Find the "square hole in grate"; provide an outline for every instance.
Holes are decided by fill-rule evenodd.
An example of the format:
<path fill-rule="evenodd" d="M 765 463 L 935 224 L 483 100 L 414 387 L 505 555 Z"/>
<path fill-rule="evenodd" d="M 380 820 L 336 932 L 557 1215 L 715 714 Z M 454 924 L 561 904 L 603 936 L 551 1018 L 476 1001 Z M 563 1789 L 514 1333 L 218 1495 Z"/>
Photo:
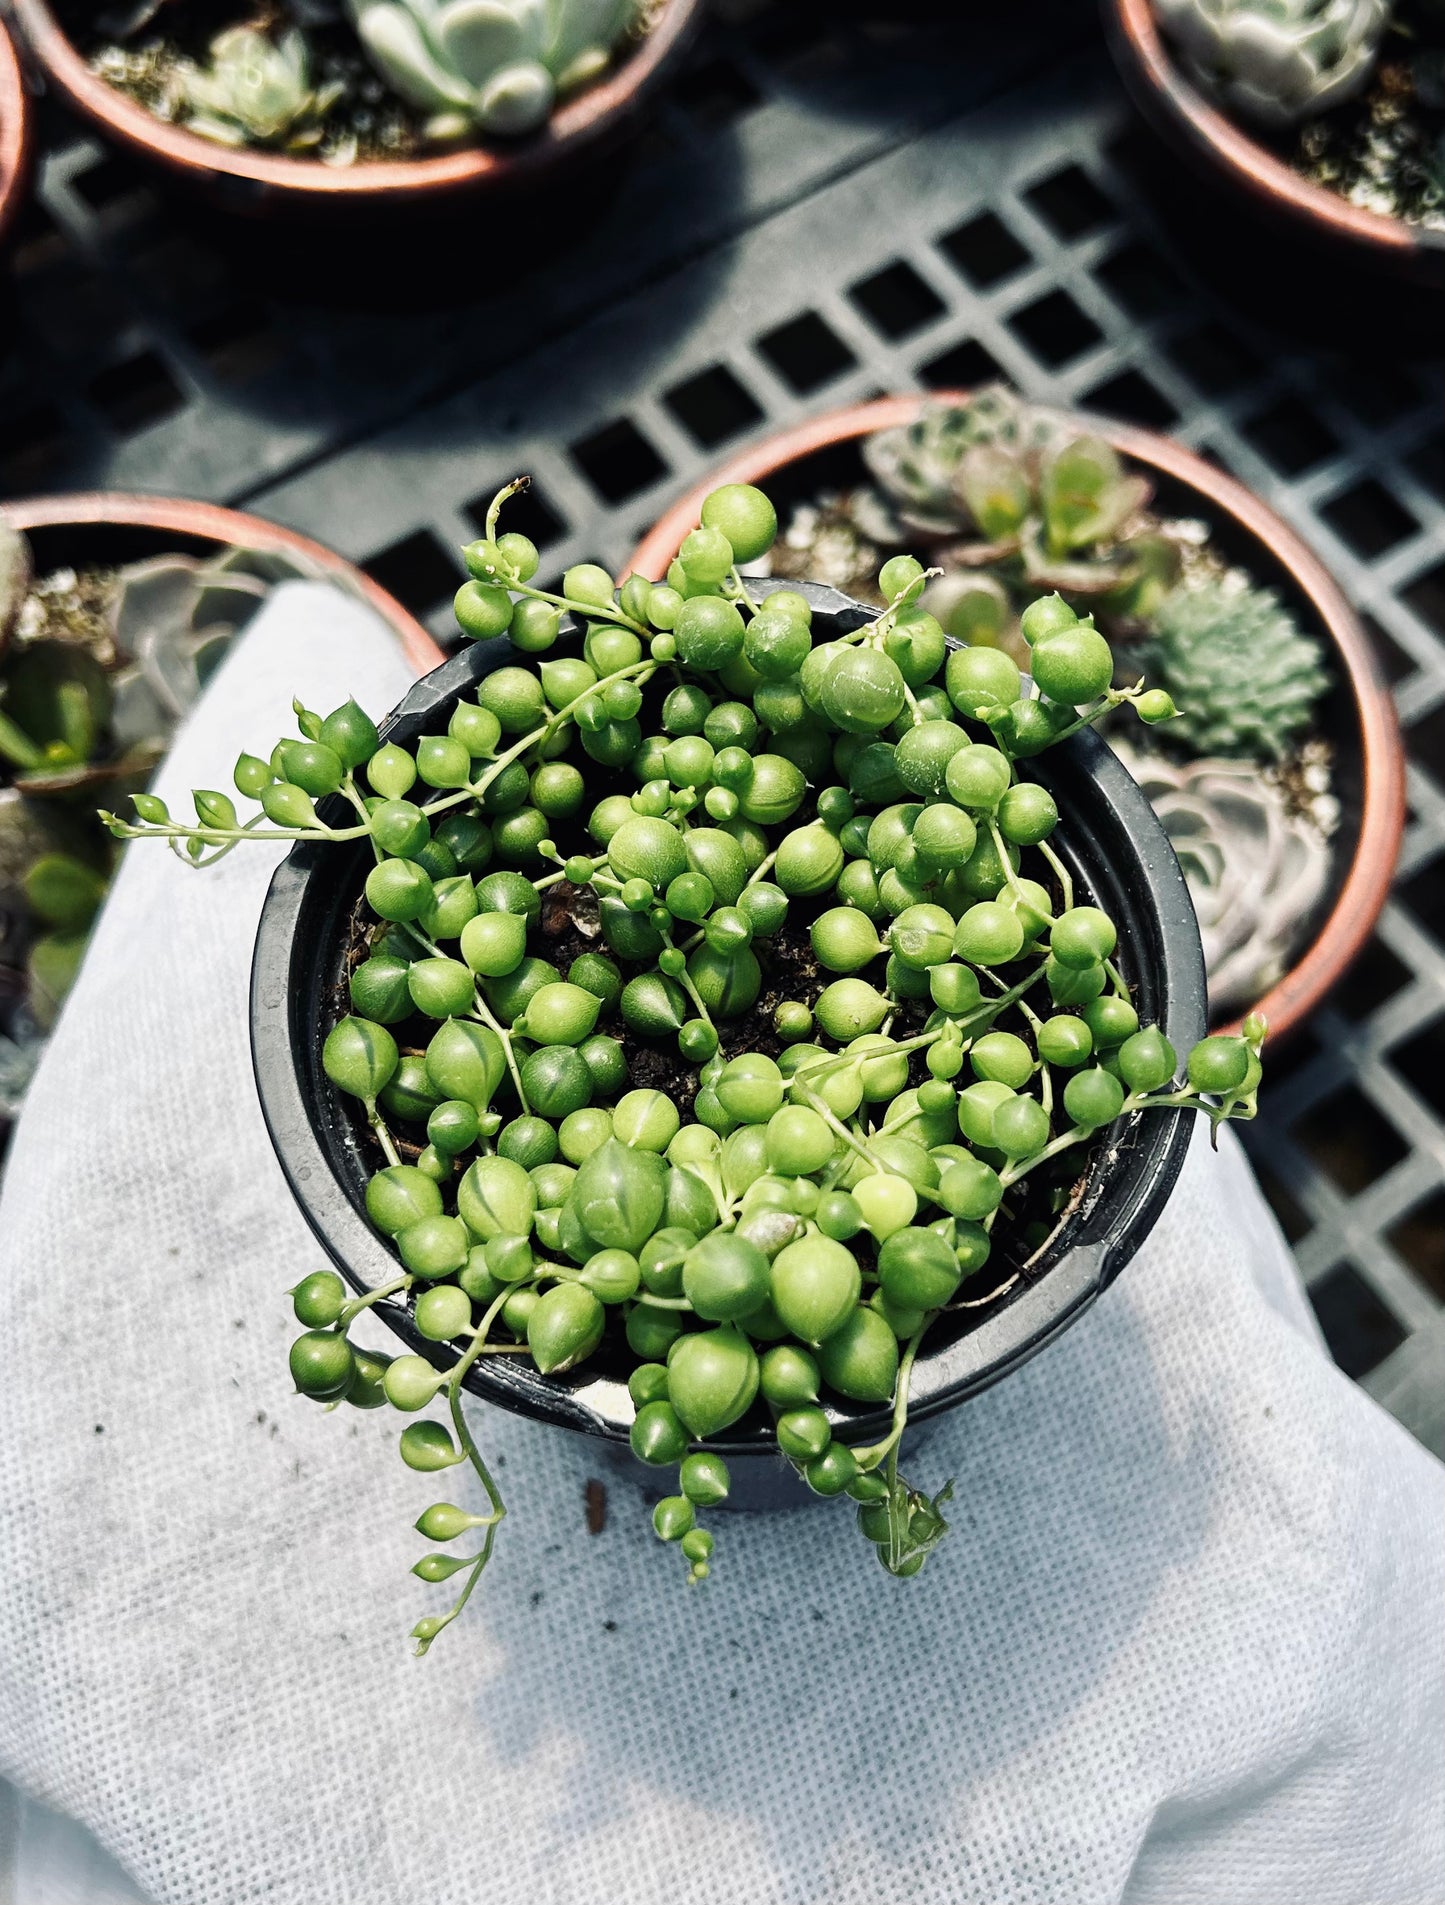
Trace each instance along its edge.
<path fill-rule="evenodd" d="M 1269 1166 L 1258 1159 L 1252 1158 L 1251 1162 L 1260 1187 L 1290 1245 L 1297 1244 L 1312 1228 L 1311 1220 L 1283 1182 Z"/>
<path fill-rule="evenodd" d="M 1331 1094 L 1294 1123 L 1293 1137 L 1319 1167 L 1347 1194 L 1354 1195 L 1366 1189 L 1406 1156 L 1409 1148 L 1393 1126 L 1353 1084 Z"/>
<path fill-rule="evenodd" d="M 1402 901 L 1420 924 L 1438 941 L 1445 941 L 1445 865 L 1437 855 L 1410 878 L 1399 883 L 1395 889 L 1395 897 Z"/>
<path fill-rule="evenodd" d="M 108 154 L 72 177 L 73 187 L 91 209 L 98 211 L 113 205 L 123 199 L 142 193 L 150 197 L 147 179 L 117 154 Z"/>
<path fill-rule="evenodd" d="M 1386 678 L 1393 685 L 1397 684 L 1416 671 L 1414 661 L 1375 618 L 1367 613 L 1361 613 L 1361 620 L 1372 642 L 1377 659 Z"/>
<path fill-rule="evenodd" d="M 1065 290 L 1058 289 L 1012 313 L 1008 320 L 1009 326 L 1041 362 L 1052 368 L 1072 360 L 1100 341 L 1102 331 Z"/>
<path fill-rule="evenodd" d="M 809 394 L 837 378 L 856 365 L 856 356 L 816 312 L 809 311 L 756 339 L 756 349 L 796 394 Z"/>
<path fill-rule="evenodd" d="M 1257 376 L 1262 368 L 1261 361 L 1250 348 L 1223 326 L 1215 323 L 1207 323 L 1168 340 L 1164 347 L 1168 356 L 1204 395 L 1214 397 L 1226 395 Z"/>
<path fill-rule="evenodd" d="M 722 365 L 716 365 L 664 392 L 664 403 L 702 447 L 709 448 L 741 433 L 760 420 L 765 414 L 751 394 L 731 371 Z"/>
<path fill-rule="evenodd" d="M 1399 599 L 1438 635 L 1445 637 L 1445 562 L 1441 562 L 1418 576 L 1398 590 Z"/>
<path fill-rule="evenodd" d="M 16 218 L 11 242 L 13 267 L 18 275 L 43 270 L 55 264 L 66 254 L 68 243 L 66 235 L 38 200 L 32 198 L 22 208 Z"/>
<path fill-rule="evenodd" d="M 1406 748 L 1411 758 L 1430 773 L 1439 783 L 1445 784 L 1445 702 L 1441 702 L 1409 725 L 1405 732 Z"/>
<path fill-rule="evenodd" d="M 1375 559 L 1417 531 L 1420 524 L 1379 481 L 1372 477 L 1367 477 L 1319 505 L 1318 512 L 1355 553 L 1368 560 Z"/>
<path fill-rule="evenodd" d="M 1404 459 L 1407 467 L 1438 499 L 1445 502 L 1445 432 L 1427 438 Z"/>
<path fill-rule="evenodd" d="M 1120 248 L 1094 268 L 1094 276 L 1123 308 L 1136 318 L 1153 318 L 1176 306 L 1186 296 L 1186 287 L 1171 265 L 1150 247 L 1139 241 Z"/>
<path fill-rule="evenodd" d="M 47 402 L 5 417 L 0 422 L 0 467 L 7 489 L 22 490 L 40 480 L 64 461 L 69 444 L 70 425 L 57 405 Z"/>
<path fill-rule="evenodd" d="M 1157 187 L 1161 158 L 1161 149 L 1155 138 L 1139 121 L 1131 119 L 1122 132 L 1104 142 L 1103 155 L 1113 167 L 1145 188 Z"/>
<path fill-rule="evenodd" d="M 1315 1061 L 1319 1057 L 1320 1047 L 1307 1024 L 1281 1046 L 1276 1046 L 1271 1051 L 1267 1075 L 1261 1094 L 1262 1101 L 1267 1101 L 1273 1114 L 1273 1093 L 1281 1090 L 1293 1077 Z"/>
<path fill-rule="evenodd" d="M 528 537 L 541 552 L 552 546 L 567 533 L 568 524 L 550 504 L 544 493 L 534 481 L 524 490 L 510 498 L 503 507 L 501 526 L 503 531 L 514 531 Z M 463 505 L 463 512 L 481 533 L 485 533 L 486 516 L 496 489 L 491 489 L 481 493 Z"/>
<path fill-rule="evenodd" d="M 1445 1118 L 1445 1018 L 1435 1018 L 1407 1041 L 1393 1048 L 1389 1062 L 1439 1118 Z"/>
<path fill-rule="evenodd" d="M 255 375 L 279 362 L 283 352 L 280 338 L 271 330 L 269 312 L 259 303 L 248 302 L 234 305 L 193 325 L 189 332 L 190 339 L 217 377 L 230 381 L 237 381 Z"/>
<path fill-rule="evenodd" d="M 1154 428 L 1166 428 L 1177 421 L 1179 413 L 1171 402 L 1141 372 L 1129 370 L 1099 384 L 1084 393 L 1081 402 L 1087 408 Z"/>
<path fill-rule="evenodd" d="M 985 212 L 939 237 L 936 244 L 962 276 L 977 289 L 989 289 L 1032 263 L 1032 255 L 995 213 Z"/>
<path fill-rule="evenodd" d="M 987 383 L 1004 375 L 1000 367 L 990 353 L 978 341 L 970 339 L 963 341 L 918 367 L 917 376 L 930 389 L 970 389 Z"/>
<path fill-rule="evenodd" d="M 749 30 L 754 46 L 774 65 L 780 67 L 816 67 L 836 64 L 840 49 L 832 31 L 837 24 L 831 11 L 794 5 L 766 8 Z"/>
<path fill-rule="evenodd" d="M 612 422 L 590 436 L 569 446 L 569 454 L 597 493 L 608 503 L 615 504 L 624 501 L 650 486 L 668 473 L 668 467 L 650 441 L 628 420 L 624 418 Z"/>
<path fill-rule="evenodd" d="M 714 128 L 727 124 L 761 103 L 761 96 L 743 72 L 729 61 L 716 58 L 682 75 L 674 84 L 674 97 L 703 126 Z"/>
<path fill-rule="evenodd" d="M 172 321 L 181 321 L 222 308 L 260 302 L 221 251 L 198 244 L 191 233 L 157 226 L 153 241 L 126 246 L 126 263 L 130 273 L 154 308 L 162 309 Z"/>
<path fill-rule="evenodd" d="M 1398 366 L 1379 361 L 1354 360 L 1332 367 L 1328 374 L 1329 392 L 1367 425 L 1385 425 L 1422 400 L 1422 393 L 1415 379 Z"/>
<path fill-rule="evenodd" d="M 1423 1203 L 1410 1212 L 1387 1232 L 1388 1241 L 1409 1266 L 1436 1295 L 1445 1300 L 1445 1190 L 1437 1190 Z"/>
<path fill-rule="evenodd" d="M 186 400 L 160 356 L 151 350 L 109 368 L 91 380 L 86 392 L 117 432 L 125 436 L 142 430 L 182 408 Z"/>
<path fill-rule="evenodd" d="M 935 292 L 906 261 L 899 260 L 849 287 L 848 295 L 876 331 L 888 340 L 896 340 L 913 334 L 938 318 L 946 308 Z"/>
<path fill-rule="evenodd" d="M 367 558 L 360 566 L 416 615 L 423 616 L 443 603 L 454 594 L 462 578 L 447 551 L 433 531 L 421 529 Z"/>
<path fill-rule="evenodd" d="M 1242 433 L 1277 471 L 1286 476 L 1295 476 L 1324 459 L 1338 448 L 1338 439 L 1299 398 L 1287 397 L 1258 413 L 1242 425 Z"/>
<path fill-rule="evenodd" d="M 1356 1380 L 1368 1373 L 1405 1339 L 1405 1331 L 1352 1265 L 1340 1264 L 1308 1289 L 1308 1295 L 1335 1363 L 1346 1374 Z"/>
<path fill-rule="evenodd" d="M 1373 936 L 1331 996 L 1331 1004 L 1355 1022 L 1362 1022 L 1391 999 L 1412 979 L 1412 973 L 1381 939 Z"/>
<path fill-rule="evenodd" d="M 1046 225 L 1059 237 L 1066 240 L 1076 239 L 1104 224 L 1117 215 L 1112 201 L 1079 165 L 1071 163 L 1024 192 L 1025 200 Z"/>

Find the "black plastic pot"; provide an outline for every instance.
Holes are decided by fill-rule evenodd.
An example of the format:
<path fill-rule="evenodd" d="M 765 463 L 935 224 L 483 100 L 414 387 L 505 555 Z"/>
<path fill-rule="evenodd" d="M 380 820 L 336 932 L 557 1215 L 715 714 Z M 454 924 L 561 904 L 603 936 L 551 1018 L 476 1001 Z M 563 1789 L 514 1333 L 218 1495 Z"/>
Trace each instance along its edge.
<path fill-rule="evenodd" d="M 252 969 L 252 1042 L 259 1096 L 281 1169 L 317 1238 L 348 1282 L 362 1292 L 394 1277 L 397 1259 L 364 1216 L 364 1190 L 371 1168 L 363 1148 L 365 1130 L 324 1075 L 320 1056 L 325 1035 L 345 1007 L 349 918 L 372 859 L 363 841 L 350 845 L 299 844 L 276 872 L 262 913 Z M 910 1418 L 919 1422 L 972 1396 L 1015 1369 L 1072 1323 L 1120 1272 L 1151 1230 L 1177 1180 L 1190 1139 L 1193 1113 L 1170 1111 L 1138 1115 L 1094 1151 L 1085 1192 L 1008 1298 L 952 1338 L 937 1324 L 938 1340 L 916 1359 Z M 1032 764 L 1069 817 L 1054 841 L 1082 888 L 1113 916 L 1142 1019 L 1161 1024 L 1179 1051 L 1187 1050 L 1205 1031 L 1205 980 L 1199 936 L 1190 901 L 1172 849 L 1143 794 L 1104 744 L 1086 730 Z M 472 1393 L 507 1409 L 625 1445 L 633 1412 L 623 1372 L 588 1366 L 563 1377 L 543 1377 L 517 1358 L 479 1361 L 466 1378 Z M 383 737 L 410 745 L 424 734 L 444 731 L 455 700 L 516 653 L 501 639 L 468 647 L 418 683 L 382 728 Z M 760 1411 L 709 1444 L 756 1471 L 778 1465 L 769 1425 Z M 841 634 L 875 615 L 830 588 L 802 584 L 822 628 Z M 887 1427 L 887 1411 L 836 1408 L 839 1431 L 848 1441 L 874 1439 Z M 441 1364 L 443 1353 L 416 1333 L 404 1308 L 389 1302 L 375 1309 L 411 1349 Z"/>

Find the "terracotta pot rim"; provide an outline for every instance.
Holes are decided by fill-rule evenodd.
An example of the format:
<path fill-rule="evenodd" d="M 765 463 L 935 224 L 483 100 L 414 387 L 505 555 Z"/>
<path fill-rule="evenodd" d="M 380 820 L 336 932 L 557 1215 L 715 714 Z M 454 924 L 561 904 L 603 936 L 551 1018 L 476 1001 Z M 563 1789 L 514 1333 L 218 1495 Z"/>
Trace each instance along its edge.
<path fill-rule="evenodd" d="M 395 598 L 350 561 L 324 545 L 287 528 L 251 514 L 200 501 L 117 492 L 80 492 L 0 502 L 0 520 L 23 533 L 63 526 L 134 527 L 301 557 L 360 597 L 394 632 L 410 665 L 421 676 L 441 664 L 446 657 L 422 624 Z"/>
<path fill-rule="evenodd" d="M 1362 804 L 1359 837 L 1350 867 L 1329 914 L 1296 963 L 1258 1002 L 1276 1039 L 1291 1033 L 1318 1006 L 1363 949 L 1389 893 L 1405 820 L 1404 759 L 1393 698 L 1380 672 L 1364 628 L 1329 571 L 1295 531 L 1238 480 L 1170 438 L 1148 430 L 1089 415 L 1089 426 L 1122 454 L 1197 491 L 1215 510 L 1267 546 L 1308 600 L 1333 647 L 1359 723 L 1362 758 Z M 660 579 L 686 532 L 696 524 L 702 498 L 719 483 L 742 482 L 763 485 L 780 469 L 817 452 L 910 421 L 928 404 L 965 402 L 971 393 L 959 390 L 879 398 L 794 425 L 739 454 L 667 510 L 633 553 L 629 566 L 651 579 Z"/>
<path fill-rule="evenodd" d="M 163 121 L 94 74 L 58 24 L 47 0 L 10 0 L 32 54 L 70 104 L 113 138 L 175 171 L 215 180 L 243 181 L 265 194 L 283 194 L 303 203 L 334 206 L 357 201 L 399 202 L 476 187 L 526 181 L 592 142 L 643 95 L 684 42 L 699 13 L 701 0 L 670 0 L 645 39 L 604 78 L 555 110 L 546 127 L 511 150 L 471 147 L 430 158 L 365 162 L 349 167 L 330 167 L 319 161 L 226 147 Z"/>
<path fill-rule="evenodd" d="M 1194 87 L 1170 52 L 1154 13 L 1152 0 L 1103 0 L 1107 33 L 1126 82 L 1143 114 L 1172 134 L 1194 156 L 1226 171 L 1253 199 L 1286 216 L 1306 220 L 1330 238 L 1370 248 L 1382 263 L 1407 264 L 1424 254 L 1437 263 L 1445 252 L 1445 233 L 1352 204 L 1328 188 L 1306 180 L 1223 113 Z"/>
<path fill-rule="evenodd" d="M 26 87 L 17 49 L 4 21 L 0 19 L 0 237 L 6 232 L 20 209 L 29 175 L 33 143 L 33 103 Z"/>

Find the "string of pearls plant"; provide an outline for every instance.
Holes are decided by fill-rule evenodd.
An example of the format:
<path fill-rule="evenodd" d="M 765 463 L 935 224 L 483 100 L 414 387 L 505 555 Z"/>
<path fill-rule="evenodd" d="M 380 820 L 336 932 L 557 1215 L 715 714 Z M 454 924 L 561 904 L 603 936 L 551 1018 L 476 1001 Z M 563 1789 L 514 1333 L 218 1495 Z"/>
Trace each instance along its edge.
<path fill-rule="evenodd" d="M 1030 1174 L 1140 1110 L 1185 1106 L 1218 1120 L 1253 1116 L 1264 1025 L 1197 1044 L 1183 1068 L 1160 1028 L 1139 1025 L 1106 913 L 1076 899 L 1070 869 L 1054 848 L 1055 800 L 1017 764 L 1121 705 L 1154 723 L 1174 714 L 1167 694 L 1115 683 L 1109 644 L 1054 595 L 1026 608 L 1032 682 L 997 648 L 954 647 L 918 601 L 927 573 L 909 556 L 882 568 L 883 612 L 856 631 L 815 643 L 808 602 L 792 589 L 753 599 L 740 569 L 771 547 L 777 518 L 762 492 L 736 484 L 713 492 L 662 586 L 581 564 L 555 594 L 534 585 L 539 556 L 526 537 L 499 532 L 499 511 L 519 481 L 495 498 L 455 607 L 468 637 L 509 635 L 517 653 L 412 749 L 386 742 L 354 701 L 322 716 L 297 704 L 298 736 L 236 763 L 235 788 L 261 811 L 243 822 L 230 794 L 197 789 L 193 822 L 140 794 L 134 823 L 106 816 L 118 837 L 161 839 L 198 866 L 249 840 L 370 841 L 367 952 L 350 976 L 351 1010 L 325 1038 L 324 1070 L 369 1122 L 378 1158 L 365 1206 L 398 1258 L 394 1280 L 355 1299 L 329 1269 L 297 1284 L 290 1373 L 305 1396 L 418 1416 L 400 1432 L 403 1461 L 428 1473 L 470 1461 L 487 1495 L 484 1513 L 434 1502 L 416 1525 L 437 1546 L 413 1570 L 428 1583 L 461 1578 L 454 1604 L 412 1629 L 419 1653 L 460 1613 L 492 1553 L 505 1505 L 461 1406 L 465 1376 L 483 1356 L 527 1357 L 544 1376 L 576 1369 L 607 1339 L 629 1358 L 635 1455 L 679 1472 L 653 1523 L 699 1582 L 711 1569 L 714 1537 L 698 1518 L 729 1494 L 728 1466 L 706 1442 L 759 1408 L 770 1412 L 778 1447 L 820 1496 L 846 1496 L 889 1573 L 913 1576 L 946 1532 L 947 1488 L 929 1498 L 898 1473 L 914 1359 L 938 1317 L 999 1301 L 1017 1279 L 986 1270 L 999 1238 L 1024 1219 Z M 806 932 L 822 991 L 778 1005 L 766 1054 L 729 1031 L 757 1002 L 770 942 Z M 605 950 L 579 953 L 565 975 L 541 955 L 542 895 L 564 882 L 594 894 Z M 403 1300 L 439 1358 L 373 1356 L 349 1340 L 351 1322 L 381 1299 Z M 690 1118 L 661 1090 L 629 1088 L 628 1051 L 666 1041 L 697 1075 Z M 888 1433 L 864 1448 L 838 1438 L 823 1401 L 891 1406 Z M 567 611 L 586 624 L 581 654 L 550 656 Z M 588 799 L 598 768 L 621 790 Z M 440 1397 L 451 1423 L 419 1418 Z"/>

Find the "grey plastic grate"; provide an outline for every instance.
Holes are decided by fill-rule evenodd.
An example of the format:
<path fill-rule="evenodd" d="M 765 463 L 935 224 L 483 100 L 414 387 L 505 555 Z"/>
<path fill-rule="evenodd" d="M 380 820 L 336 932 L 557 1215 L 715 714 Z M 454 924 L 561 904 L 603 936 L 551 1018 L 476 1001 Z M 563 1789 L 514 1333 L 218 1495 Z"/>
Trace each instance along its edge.
<path fill-rule="evenodd" d="M 176 218 L 147 183 L 56 116 L 10 299 L 15 340 L 0 385 L 0 479 L 9 490 L 91 483 L 193 492 L 250 505 L 356 556 L 443 634 L 463 542 L 496 483 L 525 468 L 538 484 L 525 506 L 549 574 L 583 557 L 619 562 L 662 505 L 734 449 L 799 418 L 882 391 L 974 382 L 1000 372 L 1039 398 L 1090 405 L 1171 431 L 1235 470 L 1319 548 L 1371 621 L 1408 730 L 1411 819 L 1395 896 L 1357 973 L 1275 1068 L 1249 1146 L 1294 1247 L 1335 1357 L 1437 1448 L 1445 1444 L 1445 901 L 1437 857 L 1445 843 L 1445 443 L 1439 362 L 1380 352 L 1358 359 L 1280 340 L 1195 276 L 1136 187 L 1137 161 L 1158 170 L 1096 49 L 1093 20 L 1075 4 L 1039 5 L 1008 29 L 783 2 L 726 9 L 651 132 L 623 162 L 576 244 L 499 278 L 492 295 L 392 315 L 283 299 L 267 282 L 239 283 L 226 228 Z M 1025 90 L 1010 92 L 1044 45 L 1072 58 Z"/>

